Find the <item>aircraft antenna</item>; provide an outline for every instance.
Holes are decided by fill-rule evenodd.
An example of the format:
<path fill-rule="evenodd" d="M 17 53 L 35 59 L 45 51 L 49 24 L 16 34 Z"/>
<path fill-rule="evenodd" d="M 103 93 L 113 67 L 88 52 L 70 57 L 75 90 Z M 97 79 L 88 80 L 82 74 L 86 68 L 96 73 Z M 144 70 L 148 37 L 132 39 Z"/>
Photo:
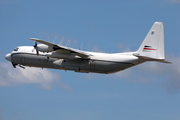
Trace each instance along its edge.
<path fill-rule="evenodd" d="M 56 42 L 54 41 L 58 38 L 57 37 L 56 35 L 53 41 L 54 44 Z"/>
<path fill-rule="evenodd" d="M 66 46 L 69 46 L 70 42 L 68 39 Z"/>
<path fill-rule="evenodd" d="M 60 43 L 59 44 L 60 46 L 63 42 L 64 38 L 63 36 L 62 39 Z"/>

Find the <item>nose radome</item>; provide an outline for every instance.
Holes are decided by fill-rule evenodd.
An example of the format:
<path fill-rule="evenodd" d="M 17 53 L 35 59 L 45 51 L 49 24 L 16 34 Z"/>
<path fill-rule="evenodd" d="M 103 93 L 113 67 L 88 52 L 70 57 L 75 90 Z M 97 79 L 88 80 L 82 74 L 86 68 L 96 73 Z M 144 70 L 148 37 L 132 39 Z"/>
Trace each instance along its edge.
<path fill-rule="evenodd" d="M 11 54 L 8 54 L 5 56 L 6 60 L 7 60 L 11 62 Z"/>

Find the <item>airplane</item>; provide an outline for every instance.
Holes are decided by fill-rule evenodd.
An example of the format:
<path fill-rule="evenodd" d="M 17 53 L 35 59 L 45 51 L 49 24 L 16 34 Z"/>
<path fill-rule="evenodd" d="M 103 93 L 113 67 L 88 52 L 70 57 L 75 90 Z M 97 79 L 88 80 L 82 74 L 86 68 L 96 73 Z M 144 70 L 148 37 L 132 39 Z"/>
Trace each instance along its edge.
<path fill-rule="evenodd" d="M 134 66 L 148 61 L 155 61 L 165 63 L 171 63 L 167 61 L 165 61 L 164 42 L 164 30 L 163 23 L 161 22 L 155 22 L 146 36 L 144 40 L 137 51 L 133 52 L 113 53 L 107 53 L 93 52 L 85 51 L 64 46 L 52 43 L 38 39 L 34 38 L 29 39 L 35 41 L 35 45 L 33 46 L 21 46 L 16 48 L 10 53 L 5 56 L 6 59 L 11 62 L 14 68 L 17 66 L 24 68 L 26 68 L 24 66 L 36 67 L 45 68 L 57 69 L 64 70 L 68 70 L 77 72 L 88 73 L 97 73 L 108 74 L 118 72 L 123 70 Z M 36 42 L 41 43 L 42 44 L 36 44 L 38 43 Z"/>

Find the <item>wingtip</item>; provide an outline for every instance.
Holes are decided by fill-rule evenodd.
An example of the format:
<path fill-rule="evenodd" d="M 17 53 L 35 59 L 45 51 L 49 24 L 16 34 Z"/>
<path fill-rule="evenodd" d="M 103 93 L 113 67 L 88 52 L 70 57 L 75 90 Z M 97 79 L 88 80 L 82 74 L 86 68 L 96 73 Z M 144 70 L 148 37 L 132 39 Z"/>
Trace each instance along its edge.
<path fill-rule="evenodd" d="M 35 40 L 40 40 L 37 38 L 31 38 L 29 39 L 34 41 Z"/>

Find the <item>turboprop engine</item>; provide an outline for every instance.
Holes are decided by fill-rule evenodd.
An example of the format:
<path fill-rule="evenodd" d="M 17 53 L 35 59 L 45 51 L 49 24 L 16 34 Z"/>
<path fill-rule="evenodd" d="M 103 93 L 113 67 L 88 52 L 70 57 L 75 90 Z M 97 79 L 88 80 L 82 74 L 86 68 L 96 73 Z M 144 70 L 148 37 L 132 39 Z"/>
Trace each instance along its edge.
<path fill-rule="evenodd" d="M 43 44 L 38 44 L 35 42 L 34 48 L 36 51 L 37 55 L 39 55 L 39 51 L 42 52 L 50 52 L 54 51 L 54 48 L 51 46 L 50 46 Z"/>
<path fill-rule="evenodd" d="M 43 44 L 38 44 L 36 47 L 37 50 L 41 52 L 50 52 L 54 51 L 53 47 L 51 46 L 50 46 Z"/>

